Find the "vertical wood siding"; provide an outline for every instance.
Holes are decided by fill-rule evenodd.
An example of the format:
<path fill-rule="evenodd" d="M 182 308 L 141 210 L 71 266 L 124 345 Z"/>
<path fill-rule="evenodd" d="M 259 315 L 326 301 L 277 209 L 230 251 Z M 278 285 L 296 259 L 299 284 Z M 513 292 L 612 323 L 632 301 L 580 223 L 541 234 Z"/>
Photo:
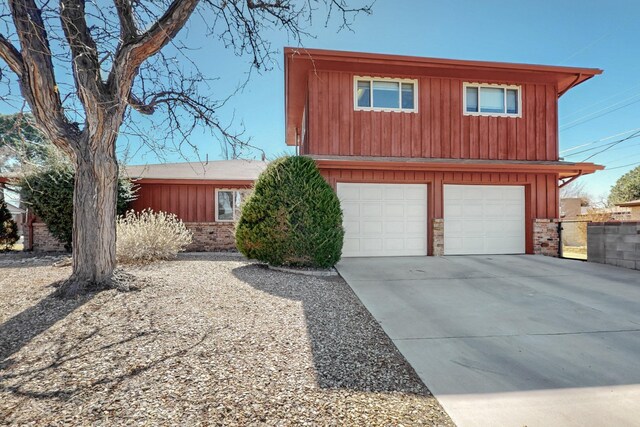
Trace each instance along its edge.
<path fill-rule="evenodd" d="M 137 193 L 137 198 L 132 204 L 132 209 L 139 211 L 150 208 L 156 211 L 162 211 L 175 214 L 184 222 L 215 222 L 215 194 L 216 188 L 223 189 L 228 189 L 231 187 L 214 185 L 198 184 L 140 184 Z"/>
<path fill-rule="evenodd" d="M 353 73 L 341 72 L 317 71 L 309 75 L 308 134 L 302 150 L 303 154 L 418 157 L 435 158 L 511 160 L 558 160 L 557 131 L 557 104 L 556 91 L 553 85 L 537 84 L 522 84 L 522 118 L 463 116 L 463 79 L 401 76 L 418 79 L 418 113 L 354 111 Z"/>

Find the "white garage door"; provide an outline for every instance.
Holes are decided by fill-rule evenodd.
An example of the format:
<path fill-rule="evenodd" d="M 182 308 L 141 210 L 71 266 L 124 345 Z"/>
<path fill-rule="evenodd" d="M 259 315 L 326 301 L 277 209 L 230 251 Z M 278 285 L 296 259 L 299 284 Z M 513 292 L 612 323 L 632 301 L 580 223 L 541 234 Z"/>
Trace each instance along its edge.
<path fill-rule="evenodd" d="M 343 257 L 372 256 L 422 256 L 427 254 L 427 186 L 419 184 L 383 184 L 337 183 L 337 192 L 344 214 L 343 220 L 345 231 Z"/>
<path fill-rule="evenodd" d="M 523 186 L 444 185 L 444 254 L 449 255 L 472 254 L 520 254 L 525 252 L 525 191 Z"/>

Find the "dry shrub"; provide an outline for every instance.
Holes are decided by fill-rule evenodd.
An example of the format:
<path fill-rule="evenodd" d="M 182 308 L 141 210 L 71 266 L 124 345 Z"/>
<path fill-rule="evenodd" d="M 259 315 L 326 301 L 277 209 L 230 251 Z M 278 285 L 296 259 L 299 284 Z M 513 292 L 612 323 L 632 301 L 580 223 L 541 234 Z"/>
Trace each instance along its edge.
<path fill-rule="evenodd" d="M 582 239 L 586 242 L 587 240 L 587 235 L 588 223 L 595 222 L 606 222 L 612 220 L 612 214 L 608 212 L 603 212 L 595 209 L 591 209 L 584 214 L 580 215 L 579 219 L 584 221 L 577 224 L 578 231 Z"/>
<path fill-rule="evenodd" d="M 149 208 L 139 213 L 132 211 L 127 212 L 124 216 L 119 217 L 117 221 L 117 248 L 116 252 L 118 261 L 122 263 L 148 263 L 154 261 L 174 258 L 192 242 L 192 234 L 186 227 L 182 221 L 178 219 L 176 215 L 164 212 L 155 212 Z"/>

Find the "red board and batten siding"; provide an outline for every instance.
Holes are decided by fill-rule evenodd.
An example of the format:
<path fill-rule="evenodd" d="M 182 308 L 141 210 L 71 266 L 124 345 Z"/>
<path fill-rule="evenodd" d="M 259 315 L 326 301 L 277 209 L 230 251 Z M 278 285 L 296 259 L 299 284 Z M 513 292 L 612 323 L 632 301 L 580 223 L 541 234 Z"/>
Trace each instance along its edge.
<path fill-rule="evenodd" d="M 200 223 L 215 222 L 215 189 L 231 189 L 250 188 L 250 184 L 243 186 L 216 184 L 151 184 L 143 183 L 138 185 L 137 198 L 132 204 L 132 209 L 138 211 L 149 208 L 155 211 L 162 211 L 175 214 L 184 222 L 195 222 Z"/>
<path fill-rule="evenodd" d="M 418 80 L 418 113 L 354 111 L 354 79 L 356 73 L 318 70 L 310 73 L 308 83 L 309 97 L 305 140 L 301 150 L 302 154 L 360 156 L 471 159 L 558 161 L 557 114 L 557 89 L 553 84 L 535 83 L 521 84 L 522 118 L 471 116 L 463 115 L 463 79 L 410 76 L 383 76 L 392 77 L 413 78 Z"/>
<path fill-rule="evenodd" d="M 478 185 L 521 185 L 525 187 L 525 223 L 526 253 L 533 253 L 533 221 L 537 218 L 553 219 L 559 217 L 559 196 L 557 182 L 558 174 L 543 174 L 508 172 L 499 173 L 479 172 L 406 171 L 341 169 L 321 169 L 321 173 L 335 190 L 338 182 L 365 183 L 411 183 L 428 185 L 428 221 L 430 225 L 434 218 L 444 218 L 444 211 L 444 185 L 451 184 Z M 432 233 L 428 231 L 428 254 L 432 255 Z"/>

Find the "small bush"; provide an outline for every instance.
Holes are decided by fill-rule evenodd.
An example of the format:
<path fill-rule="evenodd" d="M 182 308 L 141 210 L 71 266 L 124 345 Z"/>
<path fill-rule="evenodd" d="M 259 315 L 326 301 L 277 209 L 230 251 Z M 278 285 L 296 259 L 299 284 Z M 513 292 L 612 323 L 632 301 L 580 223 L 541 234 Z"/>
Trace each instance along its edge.
<path fill-rule="evenodd" d="M 6 203 L 4 200 L 0 200 L 0 250 L 10 250 L 19 239 L 18 232 L 18 228 L 9 211 Z"/>
<path fill-rule="evenodd" d="M 18 183 L 21 188 L 21 198 L 23 203 L 31 208 L 36 215 L 46 224 L 51 234 L 64 244 L 65 248 L 70 251 L 72 243 L 73 214 L 74 171 L 71 165 L 64 163 L 56 163 L 35 170 L 23 176 Z M 135 198 L 135 191 L 131 182 L 127 179 L 121 178 L 118 183 L 117 213 L 121 215 L 125 213 L 129 203 Z"/>
<path fill-rule="evenodd" d="M 236 230 L 236 243 L 238 248 L 245 256 L 277 266 L 291 266 L 325 268 L 333 266 L 340 258 L 343 242 L 342 213 L 338 197 L 320 174 L 313 160 L 307 157 L 282 157 L 271 163 L 258 179 L 252 194 L 242 206 L 241 215 Z"/>
<path fill-rule="evenodd" d="M 186 227 L 182 221 L 178 219 L 176 215 L 163 212 L 156 212 L 148 209 L 138 213 L 131 211 L 118 218 L 116 229 L 117 237 L 116 252 L 118 261 L 122 263 L 146 263 L 154 261 L 174 258 L 192 242 L 192 234 Z"/>

